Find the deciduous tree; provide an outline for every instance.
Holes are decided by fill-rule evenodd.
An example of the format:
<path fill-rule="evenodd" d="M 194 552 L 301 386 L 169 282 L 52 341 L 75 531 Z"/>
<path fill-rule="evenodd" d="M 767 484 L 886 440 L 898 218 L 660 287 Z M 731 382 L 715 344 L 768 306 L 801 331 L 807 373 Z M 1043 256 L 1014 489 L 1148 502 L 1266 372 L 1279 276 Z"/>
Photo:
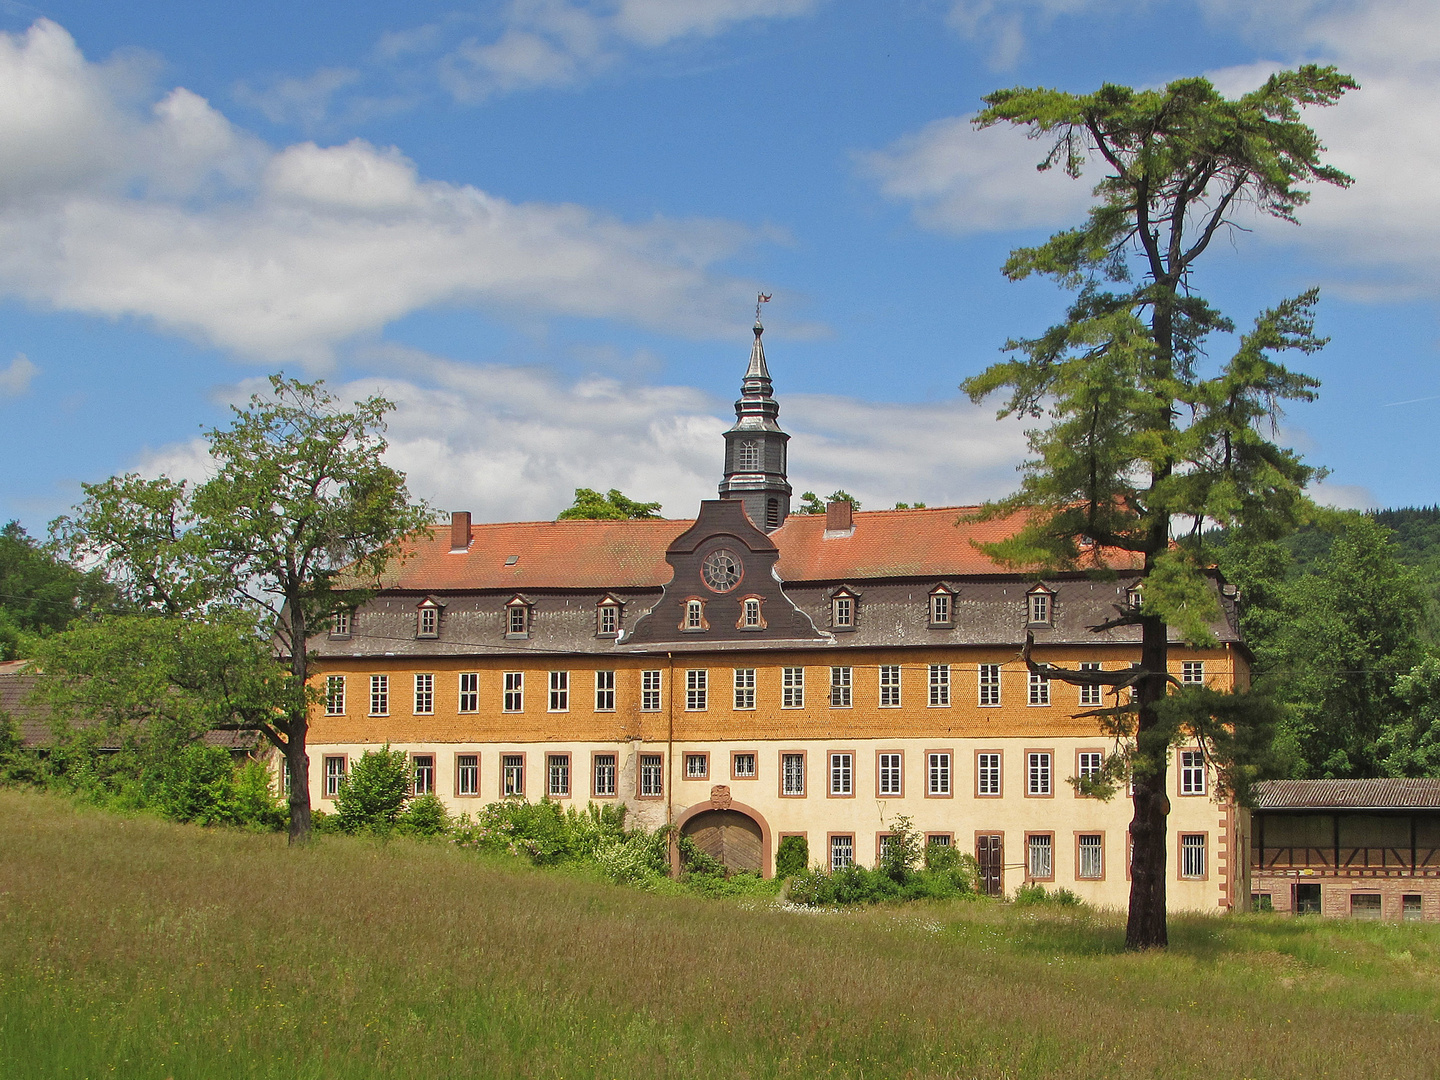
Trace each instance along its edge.
<path fill-rule="evenodd" d="M 558 515 L 558 520 L 573 520 L 578 519 L 603 520 L 652 519 L 660 517 L 661 504 L 657 502 L 637 502 L 628 498 L 617 489 L 611 489 L 604 495 L 592 489 L 580 488 L 575 490 L 575 501 L 571 506 Z"/>
<path fill-rule="evenodd" d="M 1099 549 L 1130 553 L 1145 579 L 1143 607 L 1119 612 L 1106 626 L 1138 625 L 1142 644 L 1136 671 L 1093 675 L 1027 661 L 1054 679 L 1134 687 L 1133 704 L 1119 702 L 1102 717 L 1128 749 L 1107 762 L 1107 779 L 1128 770 L 1134 784 L 1132 883 L 1126 945 L 1136 949 L 1166 945 L 1166 768 L 1169 748 L 1183 734 L 1209 735 L 1219 752 L 1243 751 L 1251 740 L 1222 738 L 1250 721 L 1273 722 L 1272 708 L 1249 715 L 1234 696 L 1195 689 L 1167 703 L 1170 634 L 1197 644 L 1210 642 L 1218 607 L 1198 544 L 1203 524 L 1240 525 L 1263 537 L 1292 527 L 1305 503 L 1303 489 L 1314 471 L 1267 436 L 1282 401 L 1310 400 L 1318 383 L 1275 362 L 1273 353 L 1322 347 L 1313 327 L 1313 290 L 1261 312 L 1228 361 L 1207 372 L 1206 339 L 1234 325 L 1195 291 L 1194 266 L 1216 236 L 1234 229 L 1243 211 L 1293 222 L 1313 182 L 1347 186 L 1351 178 L 1322 162 L 1323 146 L 1299 117 L 1301 107 L 1332 104 L 1357 84 L 1332 68 L 1311 65 L 1273 75 L 1258 90 L 1229 100 L 1203 78 L 1184 79 L 1150 91 L 1107 85 L 1090 95 L 1019 87 L 987 96 L 977 126 L 1012 124 L 1052 143 L 1039 168 L 1061 167 L 1076 179 L 1092 164 L 1103 172 L 1086 222 L 1012 254 L 1003 269 L 1013 281 L 1040 274 L 1077 293 L 1063 320 L 1039 335 L 1007 343 L 1011 356 L 962 384 L 974 401 L 1004 391 L 1002 416 L 1049 420 L 1028 434 L 1032 456 L 1017 494 L 986 507 L 987 516 L 1026 512 L 1024 529 L 990 552 L 1013 566 L 1053 568 L 1093 567 Z M 1243 784 L 1246 773 L 1231 771 L 1224 780 Z"/>

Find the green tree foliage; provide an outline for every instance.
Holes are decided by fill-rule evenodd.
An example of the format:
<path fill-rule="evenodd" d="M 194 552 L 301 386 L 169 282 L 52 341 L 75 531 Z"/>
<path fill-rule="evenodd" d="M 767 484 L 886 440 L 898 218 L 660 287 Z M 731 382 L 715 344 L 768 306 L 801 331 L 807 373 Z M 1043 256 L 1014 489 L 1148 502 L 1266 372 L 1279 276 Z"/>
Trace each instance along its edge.
<path fill-rule="evenodd" d="M 602 520 L 654 519 L 660 518 L 661 503 L 656 502 L 651 503 L 637 502 L 629 499 L 617 489 L 611 489 L 604 495 L 592 489 L 580 488 L 575 490 L 575 499 L 573 505 L 558 515 L 558 520 L 575 520 L 579 519 Z"/>
<path fill-rule="evenodd" d="M 1392 689 L 1403 711 L 1388 724 L 1377 740 L 1376 751 L 1386 775 L 1401 777 L 1440 777 L 1440 660 L 1430 655 L 1396 681 Z"/>
<path fill-rule="evenodd" d="M 851 503 L 853 510 L 857 511 L 861 509 L 860 501 L 842 489 L 834 492 L 824 500 L 820 499 L 814 492 L 806 492 L 802 494 L 800 503 L 792 512 L 797 514 L 808 515 L 826 514 L 828 503 L 845 501 Z M 924 504 L 915 504 L 920 507 Z"/>
<path fill-rule="evenodd" d="M 1035 247 L 1016 249 L 1003 267 L 1009 279 L 1047 276 L 1076 294 L 1063 320 L 1036 337 L 1009 341 L 1010 357 L 962 384 L 973 401 L 1004 392 L 1000 415 L 1049 420 L 1028 433 L 1032 455 L 1016 495 L 985 507 L 984 518 L 1024 512 L 1025 527 L 989 552 L 1010 566 L 1093 570 L 1096 545 L 1133 556 L 1145 579 L 1143 608 L 1119 613 L 1109 625 L 1140 625 L 1142 641 L 1138 670 L 1094 676 L 1031 663 L 1062 681 L 1134 685 L 1134 703 L 1118 702 L 1105 718 L 1128 752 L 1111 758 L 1109 777 L 1127 769 L 1134 781 L 1133 855 L 1127 946 L 1145 948 L 1165 945 L 1166 763 L 1170 745 L 1188 733 L 1174 725 L 1209 703 L 1162 714 L 1170 632 L 1194 644 L 1210 643 L 1219 605 L 1203 570 L 1198 534 L 1205 522 L 1242 526 L 1261 537 L 1280 535 L 1299 522 L 1313 470 L 1265 436 L 1281 402 L 1312 399 L 1317 382 L 1278 363 L 1273 354 L 1290 350 L 1311 353 L 1324 343 L 1313 333 L 1314 290 L 1260 313 L 1229 359 L 1205 372 L 1209 336 L 1235 329 L 1195 288 L 1194 265 L 1220 231 L 1233 229 L 1240 208 L 1294 223 L 1312 182 L 1348 186 L 1350 178 L 1321 161 L 1323 146 L 1299 117 L 1300 107 L 1332 104 L 1356 83 L 1332 68 L 1311 65 L 1273 75 L 1256 91 L 1228 100 L 1203 78 L 1183 79 L 1151 91 L 1108 85 L 1089 95 L 1019 87 L 987 96 L 976 126 L 1015 125 L 1052 142 L 1040 168 L 1059 166 L 1076 178 L 1093 162 L 1102 171 L 1087 220 Z M 1176 544 L 1177 526 L 1189 522 L 1195 530 Z"/>
<path fill-rule="evenodd" d="M 785 878 L 804 872 L 808 869 L 809 861 L 808 842 L 804 836 L 792 835 L 782 838 L 776 850 L 776 877 Z"/>
<path fill-rule="evenodd" d="M 285 755 L 292 779 L 289 801 L 291 843 L 308 840 L 311 825 L 306 741 L 309 709 L 316 695 L 309 685 L 309 642 L 337 611 L 353 608 L 368 595 L 406 536 L 425 529 L 430 510 L 409 500 L 403 475 L 384 463 L 383 417 L 393 404 L 373 396 L 345 411 L 320 383 L 306 383 L 276 375 L 268 395 L 254 395 L 244 407 L 234 407 L 232 424 L 205 432 L 215 475 L 197 487 L 163 477 L 150 481 L 133 474 L 84 487 L 86 498 L 73 517 L 59 519 L 51 529 L 73 561 L 97 562 L 130 602 L 143 612 L 211 621 L 233 628 L 230 611 L 249 612 L 261 633 L 247 641 L 271 641 L 279 658 L 266 678 L 263 693 L 236 723 L 259 732 Z"/>
<path fill-rule="evenodd" d="M 350 833 L 363 831 L 386 832 L 394 828 L 406 806 L 412 787 L 411 769 L 407 755 L 400 751 L 393 751 L 387 745 L 378 751 L 366 751 L 352 766 L 335 799 L 337 824 L 342 831 Z"/>
<path fill-rule="evenodd" d="M 64 629 L 77 616 L 87 611 L 108 608 L 114 601 L 114 592 L 98 574 L 81 572 L 63 561 L 33 540 L 17 522 L 11 521 L 0 529 L 0 660 L 9 660 L 29 652 L 31 639 Z"/>

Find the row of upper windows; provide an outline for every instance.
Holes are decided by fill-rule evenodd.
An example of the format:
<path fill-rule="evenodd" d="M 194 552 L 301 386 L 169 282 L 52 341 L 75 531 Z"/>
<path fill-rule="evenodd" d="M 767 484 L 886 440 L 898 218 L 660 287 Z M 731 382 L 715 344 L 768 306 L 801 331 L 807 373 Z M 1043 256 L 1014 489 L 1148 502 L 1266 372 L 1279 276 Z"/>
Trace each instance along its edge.
<path fill-rule="evenodd" d="M 1024 618 L 1027 627 L 1049 627 L 1055 625 L 1056 593 L 1042 585 L 1037 585 L 1025 595 Z M 831 629 L 852 630 L 858 626 L 860 597 L 849 589 L 843 588 L 830 595 Z M 518 595 L 505 605 L 505 637 L 521 640 L 530 636 L 533 619 L 533 603 Z M 937 628 L 952 628 L 955 624 L 955 592 L 940 584 L 928 594 L 928 625 Z M 596 607 L 596 635 L 600 637 L 618 637 L 622 622 L 622 604 L 607 595 Z M 415 635 L 422 639 L 439 638 L 442 606 L 428 597 L 417 607 Z M 680 630 L 690 632 L 703 632 L 711 627 L 705 612 L 706 602 L 702 597 L 686 598 Z M 762 596 L 743 597 L 737 628 L 756 631 L 765 629 Z M 342 612 L 332 615 L 330 637 L 343 638 L 353 635 L 356 618 L 355 612 Z M 1140 607 L 1140 589 L 1128 590 L 1127 601 L 1132 607 Z"/>
<path fill-rule="evenodd" d="M 950 750 L 936 750 L 923 753 L 921 787 L 926 798 L 950 798 L 957 792 L 956 759 Z M 1055 753 L 1049 750 L 1026 750 L 1022 757 L 1022 791 L 1027 798 L 1047 798 L 1055 796 Z M 852 751 L 830 751 L 825 755 L 826 767 L 821 781 L 826 797 L 851 799 L 857 795 L 857 755 Z M 777 775 L 780 797 L 805 798 L 811 793 L 807 751 L 784 751 L 779 754 Z M 881 751 L 876 754 L 875 793 L 876 798 L 906 798 L 905 752 Z M 978 798 L 1004 797 L 1004 751 L 976 751 L 973 794 Z M 1203 751 L 1182 749 L 1179 753 L 1179 795 L 1201 796 L 1207 795 L 1207 769 Z M 503 797 L 526 796 L 526 753 L 500 753 L 498 790 Z M 571 753 L 546 753 L 544 795 L 551 798 L 571 798 Z M 642 798 L 663 796 L 665 779 L 664 754 L 640 754 L 635 796 Z M 479 751 L 455 753 L 454 796 L 480 797 L 480 755 Z M 594 753 L 591 762 L 591 797 L 617 797 L 617 756 L 613 753 Z M 413 793 L 428 794 L 436 792 L 436 754 L 416 753 L 411 755 Z M 328 754 L 324 760 L 324 798 L 336 798 L 348 775 L 348 757 Z M 732 751 L 729 780 L 760 780 L 759 756 L 755 751 Z M 682 779 L 689 781 L 712 781 L 710 752 L 685 752 Z M 1083 750 L 1076 752 L 1076 776 L 1096 776 L 1103 764 L 1103 751 Z"/>
<path fill-rule="evenodd" d="M 711 703 L 711 670 L 702 668 L 683 670 L 683 703 L 686 711 L 707 711 Z M 924 700 L 931 709 L 952 706 L 952 666 L 947 664 L 928 664 Z M 825 700 L 831 708 L 850 708 L 855 704 L 855 667 L 831 666 Z M 880 665 L 876 670 L 876 698 L 879 708 L 902 707 L 902 665 Z M 982 707 L 1002 706 L 1002 665 L 981 663 L 976 669 L 977 704 Z M 747 711 L 757 709 L 756 668 L 731 669 L 731 703 L 734 710 Z M 806 707 L 806 669 L 801 667 L 781 668 L 780 707 L 787 710 Z M 572 670 L 548 671 L 548 682 L 543 691 L 549 712 L 569 712 L 571 705 Z M 502 712 L 517 713 L 525 710 L 526 672 L 501 672 L 500 701 Z M 436 676 L 432 673 L 413 674 L 412 713 L 431 716 L 436 710 Z M 594 712 L 614 712 L 617 707 L 615 670 L 595 670 L 593 674 Z M 480 712 L 480 672 L 462 672 L 457 675 L 457 712 Z M 640 674 L 640 712 L 659 712 L 662 708 L 662 670 L 643 670 Z M 333 673 L 325 678 L 325 715 L 339 716 L 347 713 L 347 676 Z M 368 715 L 389 716 L 391 711 L 391 676 L 370 675 Z M 1053 703 L 1050 679 L 1028 672 L 1024 699 L 1029 706 L 1049 706 Z M 1181 682 L 1198 685 L 1205 681 L 1204 661 L 1183 661 Z M 1081 706 L 1102 705 L 1102 686 L 1084 685 L 1077 687 L 1077 701 Z M 1081 663 L 1080 669 L 1101 670 L 1101 663 Z"/>

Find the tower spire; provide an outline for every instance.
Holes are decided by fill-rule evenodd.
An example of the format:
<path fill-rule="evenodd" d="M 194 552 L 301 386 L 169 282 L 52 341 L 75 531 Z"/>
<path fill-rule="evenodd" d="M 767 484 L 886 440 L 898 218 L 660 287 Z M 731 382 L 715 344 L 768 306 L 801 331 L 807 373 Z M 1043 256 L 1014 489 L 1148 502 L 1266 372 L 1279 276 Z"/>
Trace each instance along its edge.
<path fill-rule="evenodd" d="M 778 528 L 788 515 L 792 490 L 786 478 L 787 434 L 778 425 L 779 404 L 775 401 L 762 338 L 764 328 L 760 318 L 761 304 L 770 301 L 770 295 L 760 293 L 757 299 L 754 335 L 749 364 L 742 382 L 740 398 L 735 402 L 736 422 L 725 435 L 726 447 L 724 478 L 718 489 L 721 499 L 742 499 L 751 521 L 768 532 Z"/>

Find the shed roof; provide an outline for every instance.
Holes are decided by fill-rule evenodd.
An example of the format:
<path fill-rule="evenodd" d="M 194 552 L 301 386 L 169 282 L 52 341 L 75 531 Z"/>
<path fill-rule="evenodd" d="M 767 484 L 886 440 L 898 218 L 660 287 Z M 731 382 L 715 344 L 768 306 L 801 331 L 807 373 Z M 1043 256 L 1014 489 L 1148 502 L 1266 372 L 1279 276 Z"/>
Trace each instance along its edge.
<path fill-rule="evenodd" d="M 582 520 L 473 524 L 468 551 L 451 552 L 449 530 L 436 526 L 432 537 L 413 542 L 407 558 L 387 576 L 386 587 L 408 591 L 659 588 L 672 578 L 665 556 L 670 544 L 693 525 L 693 520 Z M 978 509 L 972 506 L 854 513 L 853 528 L 845 535 L 826 535 L 826 515 L 791 515 L 771 537 L 781 551 L 777 570 L 786 582 L 918 577 L 940 578 L 1015 572 L 996 563 L 972 544 L 997 541 L 1012 535 L 1020 527 L 1017 517 L 983 522 L 961 522 L 959 518 Z M 1107 552 L 1105 562 L 1114 569 L 1139 568 L 1133 555 Z"/>
<path fill-rule="evenodd" d="M 1424 778 L 1379 778 L 1373 779 L 1279 780 L 1256 783 L 1253 790 L 1254 810 L 1297 809 L 1440 809 L 1440 779 Z"/>

